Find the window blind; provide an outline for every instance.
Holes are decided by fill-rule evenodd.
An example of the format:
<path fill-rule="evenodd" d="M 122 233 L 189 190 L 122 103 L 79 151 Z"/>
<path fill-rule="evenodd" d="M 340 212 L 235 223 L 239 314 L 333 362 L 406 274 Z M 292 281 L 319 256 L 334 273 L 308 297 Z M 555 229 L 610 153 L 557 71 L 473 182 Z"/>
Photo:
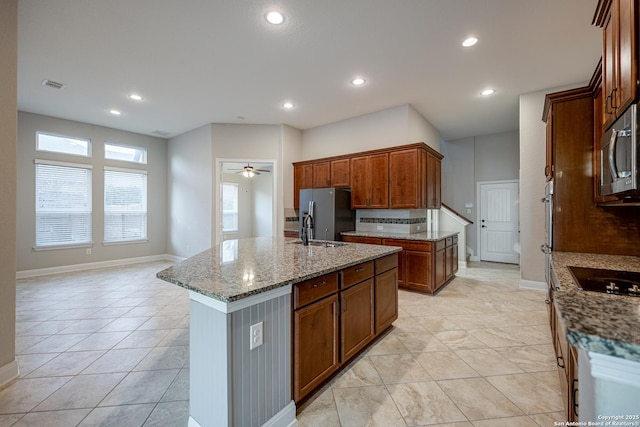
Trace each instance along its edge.
<path fill-rule="evenodd" d="M 104 196 L 104 239 L 105 243 L 121 242 L 139 240 L 145 240 L 147 236 L 147 176 L 146 171 L 125 171 L 105 168 L 104 183 L 105 187 Z"/>
<path fill-rule="evenodd" d="M 64 245 L 90 244 L 92 240 L 91 227 L 92 204 L 91 199 L 91 169 L 87 167 L 65 166 L 57 164 L 49 164 L 40 162 L 35 164 L 36 172 L 36 247 L 42 247 Z"/>

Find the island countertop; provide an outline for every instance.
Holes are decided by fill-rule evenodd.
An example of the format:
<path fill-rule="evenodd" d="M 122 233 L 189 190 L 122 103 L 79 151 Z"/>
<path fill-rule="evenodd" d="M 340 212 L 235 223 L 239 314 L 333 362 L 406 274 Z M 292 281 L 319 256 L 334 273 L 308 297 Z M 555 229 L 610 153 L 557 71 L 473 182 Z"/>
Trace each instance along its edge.
<path fill-rule="evenodd" d="M 345 236 L 366 237 L 388 239 L 414 240 L 419 241 L 437 241 L 459 234 L 458 232 L 442 231 L 423 232 L 413 233 L 391 233 L 368 231 L 349 231 L 340 233 Z"/>
<path fill-rule="evenodd" d="M 400 247 L 344 243 L 343 246 L 329 247 L 311 245 L 303 246 L 298 239 L 274 237 L 226 240 L 224 242 L 157 273 L 158 278 L 225 303 L 237 301 L 267 291 L 306 280 L 400 251 Z"/>
<path fill-rule="evenodd" d="M 562 288 L 555 292 L 554 300 L 567 330 L 567 340 L 571 344 L 589 351 L 640 362 L 640 335 L 637 330 L 640 323 L 640 297 L 607 294 L 580 290 L 567 266 L 574 266 L 640 272 L 640 257 L 560 252 L 552 252 L 552 265 L 555 283 Z"/>

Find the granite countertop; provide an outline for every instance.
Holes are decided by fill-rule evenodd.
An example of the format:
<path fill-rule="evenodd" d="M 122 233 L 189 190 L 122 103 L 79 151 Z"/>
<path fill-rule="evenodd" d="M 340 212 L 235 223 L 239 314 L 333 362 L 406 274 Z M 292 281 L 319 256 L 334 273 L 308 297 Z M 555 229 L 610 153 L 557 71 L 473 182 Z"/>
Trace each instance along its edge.
<path fill-rule="evenodd" d="M 554 293 L 554 301 L 567 331 L 567 340 L 571 344 L 589 351 L 640 362 L 640 297 L 607 294 L 580 290 L 567 266 L 575 266 L 640 272 L 640 257 L 560 252 L 552 252 L 552 265 L 555 283 L 562 288 Z"/>
<path fill-rule="evenodd" d="M 284 286 L 296 283 L 400 251 L 399 247 L 349 243 L 339 247 L 307 246 L 301 245 L 299 240 L 293 238 L 266 237 L 248 239 L 228 240 L 156 274 L 158 278 L 223 302 L 228 303 Z"/>
<path fill-rule="evenodd" d="M 409 240 L 426 241 L 435 241 L 459 234 L 458 232 L 441 231 L 410 233 L 391 233 L 367 231 L 350 231 L 340 233 L 345 236 L 365 237 Z"/>

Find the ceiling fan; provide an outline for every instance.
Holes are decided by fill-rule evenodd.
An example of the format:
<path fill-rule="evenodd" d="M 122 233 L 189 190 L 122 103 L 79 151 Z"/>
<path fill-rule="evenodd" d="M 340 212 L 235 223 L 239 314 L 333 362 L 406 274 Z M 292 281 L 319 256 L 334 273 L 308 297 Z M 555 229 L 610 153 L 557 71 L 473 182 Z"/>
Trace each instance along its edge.
<path fill-rule="evenodd" d="M 256 175 L 260 175 L 262 173 L 268 173 L 272 171 L 265 169 L 260 169 L 253 166 L 252 167 L 249 163 L 241 169 L 228 169 L 231 171 L 237 171 L 236 174 L 241 174 L 246 177 L 250 178 Z"/>

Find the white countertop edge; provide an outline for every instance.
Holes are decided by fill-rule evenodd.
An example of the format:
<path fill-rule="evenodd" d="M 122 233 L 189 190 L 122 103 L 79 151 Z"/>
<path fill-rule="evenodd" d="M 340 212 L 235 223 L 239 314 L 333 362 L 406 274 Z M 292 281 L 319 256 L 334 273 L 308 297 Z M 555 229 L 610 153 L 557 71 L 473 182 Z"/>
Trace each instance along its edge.
<path fill-rule="evenodd" d="M 291 293 L 292 285 L 286 285 L 269 291 L 259 293 L 239 300 L 227 303 L 204 295 L 195 291 L 189 290 L 189 296 L 191 300 L 195 301 L 221 312 L 227 314 L 232 313 L 257 304 L 286 295 Z"/>

